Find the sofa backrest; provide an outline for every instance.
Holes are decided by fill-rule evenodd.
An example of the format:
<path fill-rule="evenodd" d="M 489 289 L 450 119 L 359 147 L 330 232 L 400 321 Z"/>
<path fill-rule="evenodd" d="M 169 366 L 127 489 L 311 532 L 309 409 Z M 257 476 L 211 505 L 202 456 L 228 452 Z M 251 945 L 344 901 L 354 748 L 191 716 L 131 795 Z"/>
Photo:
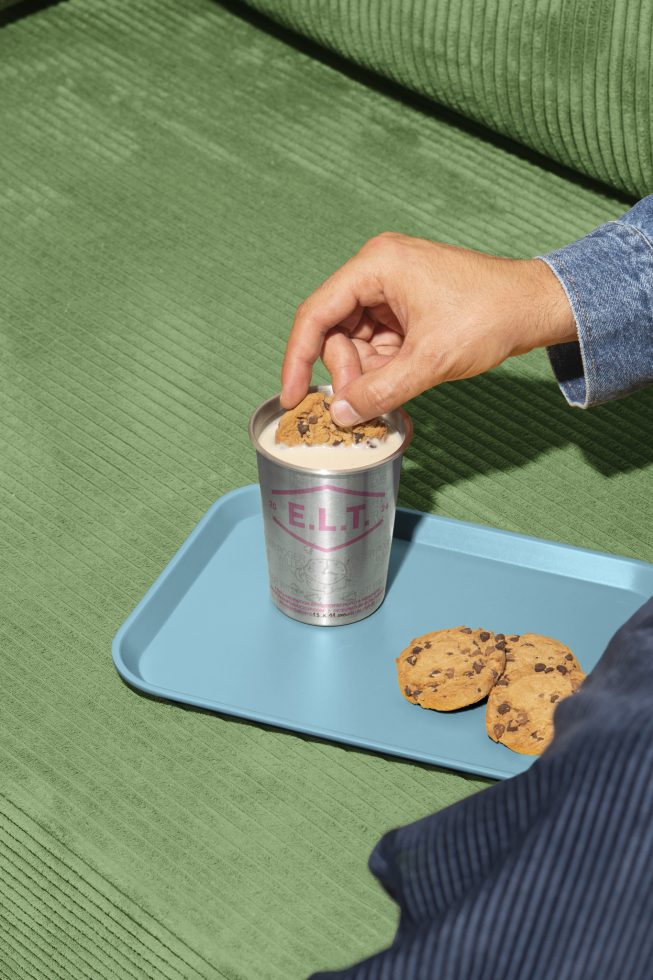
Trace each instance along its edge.
<path fill-rule="evenodd" d="M 653 191 L 653 156 L 651 144 L 651 63 L 653 52 L 653 0 L 245 0 L 250 5 L 291 29 L 354 61 L 590 177 L 638 197 Z"/>

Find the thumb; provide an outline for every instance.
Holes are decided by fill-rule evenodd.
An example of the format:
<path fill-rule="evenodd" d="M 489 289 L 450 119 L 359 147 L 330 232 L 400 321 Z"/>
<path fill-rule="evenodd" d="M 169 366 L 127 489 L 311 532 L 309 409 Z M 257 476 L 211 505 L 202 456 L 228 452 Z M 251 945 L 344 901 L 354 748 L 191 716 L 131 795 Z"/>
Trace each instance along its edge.
<path fill-rule="evenodd" d="M 335 422 L 345 428 L 393 410 L 430 387 L 427 359 L 416 355 L 411 356 L 402 351 L 390 360 L 386 365 L 362 375 L 345 385 L 335 393 L 331 408 L 331 414 Z"/>

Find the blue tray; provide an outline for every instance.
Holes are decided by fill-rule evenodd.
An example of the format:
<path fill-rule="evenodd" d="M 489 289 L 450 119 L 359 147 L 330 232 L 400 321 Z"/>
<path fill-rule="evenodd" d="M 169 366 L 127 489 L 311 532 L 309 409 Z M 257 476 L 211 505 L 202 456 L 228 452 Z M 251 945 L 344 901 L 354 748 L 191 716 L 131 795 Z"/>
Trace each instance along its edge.
<path fill-rule="evenodd" d="M 533 761 L 491 741 L 485 733 L 485 704 L 452 713 L 437 713 L 408 704 L 398 690 L 394 659 L 411 638 L 427 631 L 465 623 L 505 633 L 536 632 L 556 637 L 572 647 L 585 671 L 592 670 L 614 630 L 653 592 L 653 565 L 403 509 L 397 512 L 387 597 L 379 610 L 368 619 L 352 625 L 328 628 L 299 624 L 280 613 L 269 599 L 259 489 L 252 485 L 224 495 L 210 509 L 117 633 L 112 646 L 115 665 L 125 681 L 149 694 L 370 749 L 495 778 L 507 777 L 526 769 Z"/>

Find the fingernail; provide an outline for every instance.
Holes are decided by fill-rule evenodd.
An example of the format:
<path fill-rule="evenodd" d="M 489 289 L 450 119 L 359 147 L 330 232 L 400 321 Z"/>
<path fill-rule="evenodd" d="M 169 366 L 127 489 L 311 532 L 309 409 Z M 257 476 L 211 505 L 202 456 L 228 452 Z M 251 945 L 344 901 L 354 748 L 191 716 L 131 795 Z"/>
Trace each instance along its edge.
<path fill-rule="evenodd" d="M 344 426 L 351 426 L 361 421 L 361 417 L 347 401 L 343 400 L 338 400 L 333 403 L 331 407 L 331 414 L 337 424 Z"/>

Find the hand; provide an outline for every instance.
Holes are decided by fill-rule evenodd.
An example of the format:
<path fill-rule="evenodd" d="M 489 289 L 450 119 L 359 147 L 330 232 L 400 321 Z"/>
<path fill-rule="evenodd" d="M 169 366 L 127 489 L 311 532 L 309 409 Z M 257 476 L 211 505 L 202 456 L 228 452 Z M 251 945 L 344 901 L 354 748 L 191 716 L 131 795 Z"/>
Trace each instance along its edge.
<path fill-rule="evenodd" d="M 346 427 L 389 411 L 434 385 L 480 374 L 514 356 L 539 347 L 578 339 L 573 314 L 564 290 L 546 263 L 537 259 L 508 259 L 394 233 L 385 233 L 368 241 L 360 251 L 325 281 L 297 310 L 282 368 L 282 406 L 293 408 L 308 391 L 314 362 L 320 355 L 331 375 L 335 395 L 331 410 L 335 421 Z"/>

